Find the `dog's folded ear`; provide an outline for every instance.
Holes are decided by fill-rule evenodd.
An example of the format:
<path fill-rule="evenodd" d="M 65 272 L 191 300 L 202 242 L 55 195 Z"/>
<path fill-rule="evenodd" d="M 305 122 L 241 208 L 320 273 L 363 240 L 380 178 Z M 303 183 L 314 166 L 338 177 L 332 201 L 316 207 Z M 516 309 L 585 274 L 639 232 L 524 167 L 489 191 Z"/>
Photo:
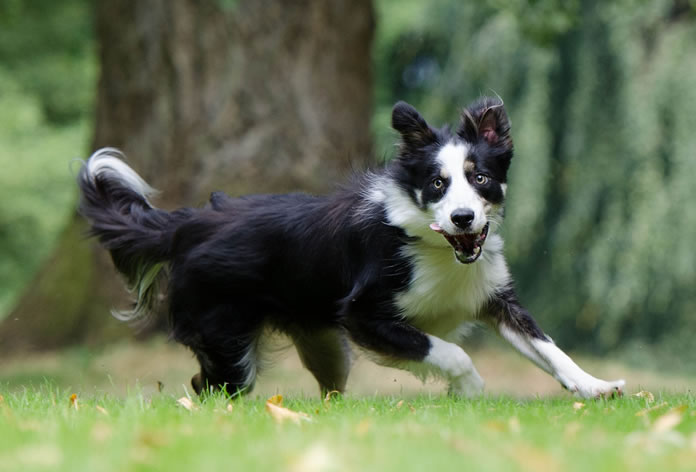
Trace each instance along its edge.
<path fill-rule="evenodd" d="M 435 134 L 425 120 L 415 108 L 406 102 L 400 101 L 394 105 L 392 113 L 392 127 L 401 134 L 404 144 L 409 146 L 420 147 L 433 143 L 437 139 Z"/>
<path fill-rule="evenodd" d="M 480 140 L 485 141 L 490 147 L 497 148 L 502 152 L 508 152 L 512 151 L 513 146 L 510 134 L 510 124 L 502 102 L 499 98 L 484 97 L 463 110 L 461 119 L 461 123 L 457 133 L 460 137 L 469 142 L 474 143 Z"/>

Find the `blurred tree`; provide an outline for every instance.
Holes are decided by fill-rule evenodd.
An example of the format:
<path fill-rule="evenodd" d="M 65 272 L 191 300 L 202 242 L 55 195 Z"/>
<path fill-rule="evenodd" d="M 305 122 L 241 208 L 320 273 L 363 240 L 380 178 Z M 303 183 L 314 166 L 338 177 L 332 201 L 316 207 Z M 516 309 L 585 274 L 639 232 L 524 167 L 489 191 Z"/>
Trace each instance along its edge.
<path fill-rule="evenodd" d="M 236 194 L 294 190 L 325 191 L 330 183 L 350 172 L 350 164 L 370 157 L 371 75 L 370 47 L 373 33 L 373 14 L 371 0 L 307 0 L 303 1 L 251 0 L 164 1 L 110 0 L 96 3 L 96 29 L 101 70 L 98 89 L 93 147 L 116 146 L 125 151 L 131 164 L 154 186 L 163 191 L 160 206 L 169 207 L 202 203 L 209 191 L 221 189 Z M 129 331 L 108 315 L 109 307 L 123 305 L 123 289 L 105 253 L 81 237 L 86 228 L 80 217 L 75 216 L 50 260 L 30 284 L 22 301 L 0 327 L 0 345 L 3 349 L 48 348 L 78 342 L 98 343 Z"/>

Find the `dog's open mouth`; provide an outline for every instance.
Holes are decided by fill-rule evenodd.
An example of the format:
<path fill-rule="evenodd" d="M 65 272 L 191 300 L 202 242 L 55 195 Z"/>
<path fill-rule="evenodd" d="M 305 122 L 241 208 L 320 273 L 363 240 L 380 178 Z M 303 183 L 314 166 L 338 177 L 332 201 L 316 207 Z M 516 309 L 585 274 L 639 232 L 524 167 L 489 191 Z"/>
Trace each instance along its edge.
<path fill-rule="evenodd" d="M 430 226 L 431 229 L 443 235 L 450 245 L 454 248 L 455 256 L 459 262 L 466 264 L 474 263 L 482 253 L 482 247 L 487 237 L 489 228 L 488 222 L 479 233 L 467 233 L 452 235 L 446 232 L 436 223 L 432 223 Z"/>

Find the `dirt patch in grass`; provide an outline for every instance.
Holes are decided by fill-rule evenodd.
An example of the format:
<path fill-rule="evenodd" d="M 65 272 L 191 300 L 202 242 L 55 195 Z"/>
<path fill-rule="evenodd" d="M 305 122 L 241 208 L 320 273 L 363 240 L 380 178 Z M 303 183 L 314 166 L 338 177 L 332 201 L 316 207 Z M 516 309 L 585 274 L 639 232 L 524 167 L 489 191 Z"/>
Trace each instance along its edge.
<path fill-rule="evenodd" d="M 0 383 L 13 390 L 49 381 L 61 388 L 67 388 L 92 393 L 107 393 L 122 396 L 135 390 L 140 390 L 147 394 L 160 390 L 177 395 L 183 394 L 185 389 L 191 392 L 189 379 L 197 370 L 197 363 L 188 350 L 163 338 L 140 344 L 116 344 L 97 352 L 78 349 L 56 352 L 16 356 L 4 359 L 0 368 Z M 509 349 L 487 346 L 469 352 L 486 383 L 486 393 L 493 395 L 502 394 L 523 397 L 565 395 L 555 380 Z M 400 394 L 407 396 L 426 393 L 442 394 L 446 387 L 442 382 L 430 380 L 423 383 L 408 373 L 395 369 L 378 366 L 358 354 L 348 382 L 348 393 L 355 396 Z M 267 367 L 259 377 L 253 395 L 267 396 L 279 393 L 294 396 L 318 396 L 318 389 L 312 376 L 301 365 L 293 347 L 274 353 Z M 692 391 L 696 389 L 696 378 L 690 376 L 670 375 L 652 371 L 631 368 L 616 362 L 579 356 L 578 363 L 595 376 L 608 379 L 623 378 L 627 380 L 627 391 L 634 392 L 643 389 L 676 392 Z"/>

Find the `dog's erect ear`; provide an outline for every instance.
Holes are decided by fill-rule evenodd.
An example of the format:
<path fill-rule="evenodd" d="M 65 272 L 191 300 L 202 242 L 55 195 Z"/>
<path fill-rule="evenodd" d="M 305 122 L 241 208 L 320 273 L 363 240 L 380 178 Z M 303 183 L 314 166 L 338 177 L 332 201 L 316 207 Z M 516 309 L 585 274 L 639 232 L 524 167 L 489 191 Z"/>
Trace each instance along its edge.
<path fill-rule="evenodd" d="M 510 123 L 504 108 L 502 101 L 496 98 L 485 97 L 466 108 L 462 113 L 462 120 L 459 128 L 457 134 L 468 142 L 474 143 L 480 140 L 485 141 L 490 146 L 499 149 L 504 152 L 511 151 L 513 146 L 510 134 Z"/>
<path fill-rule="evenodd" d="M 401 134 L 404 144 L 410 146 L 419 147 L 433 143 L 436 139 L 436 135 L 416 109 L 407 103 L 399 100 L 394 106 L 392 113 L 392 127 Z"/>

